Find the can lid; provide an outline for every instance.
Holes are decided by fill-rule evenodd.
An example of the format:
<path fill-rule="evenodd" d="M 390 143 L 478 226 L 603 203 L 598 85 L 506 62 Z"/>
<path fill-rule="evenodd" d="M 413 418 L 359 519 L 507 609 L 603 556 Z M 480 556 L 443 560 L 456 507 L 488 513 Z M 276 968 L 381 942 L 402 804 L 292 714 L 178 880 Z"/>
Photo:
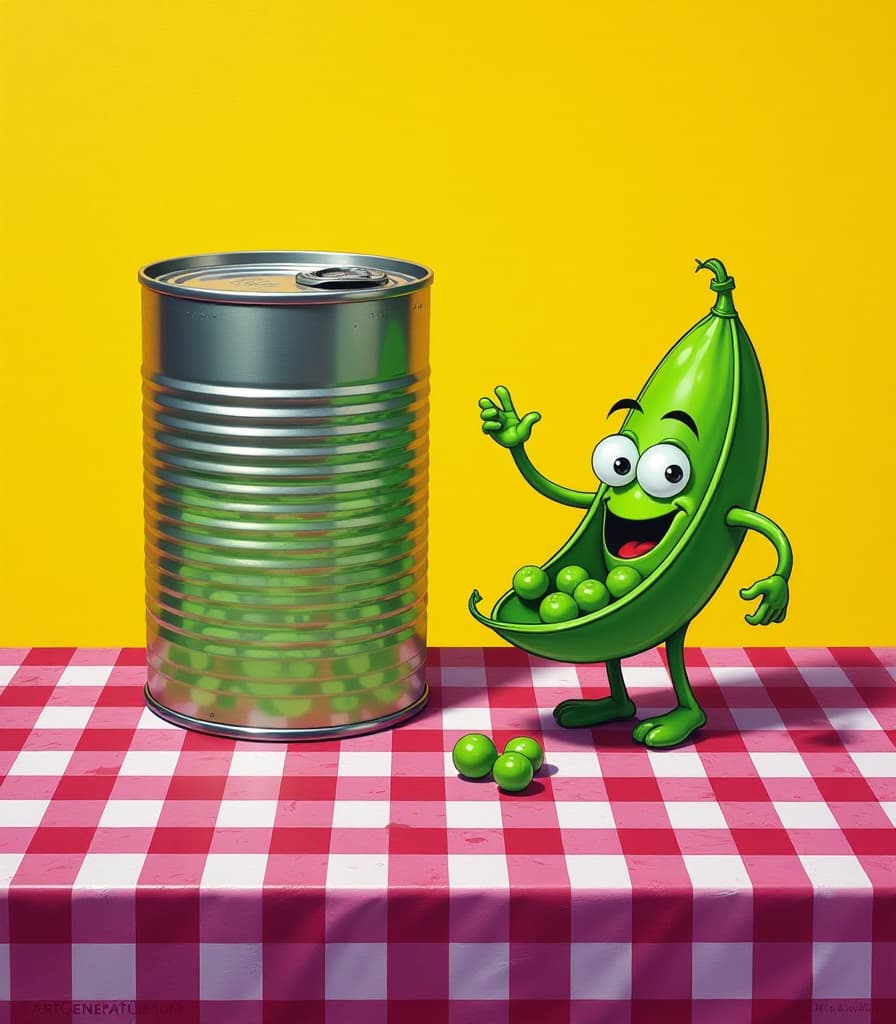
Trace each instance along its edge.
<path fill-rule="evenodd" d="M 170 259 L 150 264 L 140 269 L 138 279 L 143 286 L 160 293 L 209 302 L 240 304 L 305 304 L 360 301 L 397 296 L 419 290 L 432 283 L 432 270 L 420 264 L 386 257 L 331 252 L 266 251 L 217 253 Z"/>

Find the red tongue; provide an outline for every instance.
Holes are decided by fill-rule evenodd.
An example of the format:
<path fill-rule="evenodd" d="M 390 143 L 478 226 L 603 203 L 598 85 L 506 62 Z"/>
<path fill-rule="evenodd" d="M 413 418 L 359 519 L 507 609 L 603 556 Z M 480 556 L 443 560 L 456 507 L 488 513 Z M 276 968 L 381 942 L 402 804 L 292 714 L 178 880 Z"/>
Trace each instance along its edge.
<path fill-rule="evenodd" d="M 648 540 L 644 541 L 626 541 L 620 548 L 618 552 L 618 557 L 626 559 L 638 557 L 645 554 L 656 546 L 657 541 Z"/>

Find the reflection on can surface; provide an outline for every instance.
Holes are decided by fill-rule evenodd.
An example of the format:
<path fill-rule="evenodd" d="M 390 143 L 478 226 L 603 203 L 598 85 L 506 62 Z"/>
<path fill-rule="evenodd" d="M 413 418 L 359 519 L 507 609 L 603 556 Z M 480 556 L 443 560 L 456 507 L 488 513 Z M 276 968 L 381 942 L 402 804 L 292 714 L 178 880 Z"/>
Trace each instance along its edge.
<path fill-rule="evenodd" d="M 407 718 L 425 705 L 427 499 L 429 270 L 418 265 L 375 257 L 319 253 L 232 253 L 173 260 L 144 268 L 144 445 L 148 666 L 147 698 L 154 711 L 179 724 L 249 739 L 313 739 L 375 731 Z"/>

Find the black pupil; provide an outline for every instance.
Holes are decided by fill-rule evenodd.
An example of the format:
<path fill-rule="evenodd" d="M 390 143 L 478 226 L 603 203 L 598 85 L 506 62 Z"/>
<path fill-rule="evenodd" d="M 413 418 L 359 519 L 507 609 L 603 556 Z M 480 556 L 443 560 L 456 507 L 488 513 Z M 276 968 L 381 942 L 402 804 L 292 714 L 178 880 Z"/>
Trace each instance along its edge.
<path fill-rule="evenodd" d="M 665 477 L 668 482 L 675 484 L 681 481 L 683 477 L 683 471 L 681 467 L 675 464 L 668 466 L 665 470 Z"/>
<path fill-rule="evenodd" d="M 629 473 L 631 468 L 631 463 L 626 457 L 619 457 L 614 462 L 613 466 L 614 470 L 618 475 L 623 476 Z"/>

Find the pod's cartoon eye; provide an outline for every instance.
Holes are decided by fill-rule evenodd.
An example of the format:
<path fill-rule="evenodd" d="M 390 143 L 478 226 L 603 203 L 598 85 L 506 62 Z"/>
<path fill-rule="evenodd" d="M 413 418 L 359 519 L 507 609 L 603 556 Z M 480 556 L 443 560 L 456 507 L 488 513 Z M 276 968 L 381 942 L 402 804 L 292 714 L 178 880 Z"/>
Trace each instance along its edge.
<path fill-rule="evenodd" d="M 629 437 L 616 434 L 603 439 L 595 448 L 592 459 L 593 470 L 598 479 L 609 486 L 621 486 L 629 483 L 635 478 L 639 455 L 636 445 Z"/>
<path fill-rule="evenodd" d="M 667 443 L 661 443 L 648 448 L 641 457 L 637 467 L 638 483 L 647 494 L 657 498 L 670 498 L 684 490 L 690 480 L 691 466 L 687 455 L 678 446 Z"/>

